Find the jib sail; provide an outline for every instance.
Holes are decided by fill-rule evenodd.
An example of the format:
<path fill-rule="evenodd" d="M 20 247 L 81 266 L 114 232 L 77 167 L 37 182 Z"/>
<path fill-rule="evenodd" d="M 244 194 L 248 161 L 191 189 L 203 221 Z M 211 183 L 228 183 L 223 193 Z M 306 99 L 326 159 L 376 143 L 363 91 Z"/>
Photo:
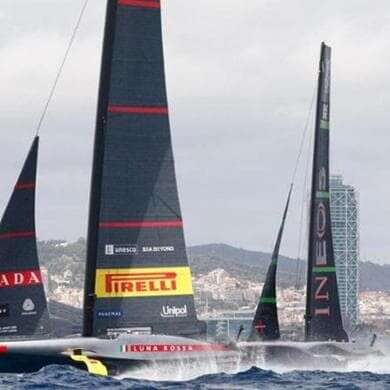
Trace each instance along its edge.
<path fill-rule="evenodd" d="M 203 324 L 197 320 L 194 302 L 191 274 L 187 259 L 183 231 L 183 224 L 178 197 L 172 149 L 165 83 L 161 23 L 160 0 L 108 0 L 93 164 L 87 256 L 87 270 L 85 294 L 84 336 L 103 335 L 112 332 L 150 332 L 156 334 L 195 335 L 203 332 Z"/>
<path fill-rule="evenodd" d="M 279 323 L 278 319 L 276 293 L 276 278 L 278 258 L 285 223 L 293 186 L 291 185 L 282 219 L 274 249 L 272 254 L 271 263 L 268 270 L 263 288 L 252 325 L 248 341 L 267 340 L 275 340 L 280 338 Z"/>
<path fill-rule="evenodd" d="M 34 140 L 22 170 L 0 223 L 0 338 L 15 336 L 30 336 L 49 333 L 49 320 L 47 306 L 37 252 L 35 224 L 35 192 L 38 146 L 39 140 L 37 136 Z"/>
<path fill-rule="evenodd" d="M 348 337 L 343 328 L 338 292 L 335 261 L 332 238 L 330 208 L 329 177 L 329 131 L 331 59 L 331 48 L 322 43 L 318 88 L 313 165 L 309 235 L 308 262 L 307 298 L 305 321 L 306 326 L 305 333 L 307 341 L 324 341 L 328 340 L 339 341 L 347 341 Z"/>

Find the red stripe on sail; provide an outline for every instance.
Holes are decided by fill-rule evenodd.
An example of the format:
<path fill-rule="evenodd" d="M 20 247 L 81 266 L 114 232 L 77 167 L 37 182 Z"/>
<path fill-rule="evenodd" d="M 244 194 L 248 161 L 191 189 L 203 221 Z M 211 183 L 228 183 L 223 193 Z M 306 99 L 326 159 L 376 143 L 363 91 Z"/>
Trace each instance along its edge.
<path fill-rule="evenodd" d="M 0 233 L 0 239 L 17 238 L 26 238 L 35 237 L 35 232 L 33 231 L 24 231 L 20 232 L 14 232 L 4 233 Z"/>
<path fill-rule="evenodd" d="M 35 187 L 35 182 L 29 182 L 31 183 L 25 182 L 20 182 L 16 184 L 15 189 L 19 190 L 24 189 L 34 189 Z"/>
<path fill-rule="evenodd" d="M 108 112 L 112 113 L 127 114 L 133 114 L 156 115 L 164 115 L 168 114 L 168 108 L 166 107 L 144 106 L 136 106 L 114 105 L 109 105 L 108 108 Z"/>
<path fill-rule="evenodd" d="M 178 228 L 183 227 L 183 222 L 180 220 L 172 220 L 168 221 L 127 221 L 119 222 L 115 221 L 105 222 L 99 222 L 99 228 L 106 229 L 111 229 L 118 228 L 122 229 L 143 228 Z"/>
<path fill-rule="evenodd" d="M 127 6 L 132 6 L 146 8 L 152 8 L 156 9 L 160 8 L 160 2 L 158 1 L 135 0 L 134 0 L 118 0 L 118 5 Z"/>

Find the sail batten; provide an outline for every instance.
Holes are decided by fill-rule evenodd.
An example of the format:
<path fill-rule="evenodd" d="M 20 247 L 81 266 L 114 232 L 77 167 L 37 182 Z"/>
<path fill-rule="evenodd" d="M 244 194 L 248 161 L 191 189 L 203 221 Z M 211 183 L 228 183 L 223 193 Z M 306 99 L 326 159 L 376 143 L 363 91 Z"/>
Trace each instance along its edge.
<path fill-rule="evenodd" d="M 160 7 L 160 1 L 152 0 L 118 0 L 118 4 L 124 6 L 142 7 L 146 8 L 150 8 L 159 9 Z"/>
<path fill-rule="evenodd" d="M 99 223 L 99 228 L 104 229 L 127 229 L 148 228 L 182 228 L 184 223 L 180 220 L 158 221 L 147 221 L 111 221 L 107 222 L 107 221 Z"/>
<path fill-rule="evenodd" d="M 331 226 L 329 180 L 329 122 L 330 108 L 331 48 L 323 43 L 321 47 L 320 72 L 319 73 L 314 147 L 309 232 L 308 266 L 307 285 L 307 296 L 305 322 L 305 337 L 307 341 L 348 341 L 348 337 L 343 328 L 338 292 L 336 269 Z"/>
<path fill-rule="evenodd" d="M 168 113 L 168 108 L 166 107 L 149 106 L 134 106 L 114 105 L 109 105 L 108 110 L 110 113 L 125 114 L 133 114 L 156 115 L 167 115 Z"/>
<path fill-rule="evenodd" d="M 87 259 L 87 272 L 85 293 L 84 336 L 102 336 L 116 331 L 135 332 L 140 328 L 154 334 L 197 335 L 203 332 L 204 325 L 197 320 L 194 301 L 190 269 L 188 264 L 183 231 L 183 224 L 176 181 L 165 84 L 160 3 L 156 1 L 134 1 L 110 0 L 108 2 L 94 152 Z"/>

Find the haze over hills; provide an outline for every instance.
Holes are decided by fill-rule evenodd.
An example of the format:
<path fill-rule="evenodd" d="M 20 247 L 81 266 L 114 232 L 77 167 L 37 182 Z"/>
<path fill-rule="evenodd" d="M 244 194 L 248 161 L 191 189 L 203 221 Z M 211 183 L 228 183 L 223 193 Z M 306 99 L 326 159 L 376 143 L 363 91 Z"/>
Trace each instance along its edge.
<path fill-rule="evenodd" d="M 222 268 L 234 277 L 258 282 L 263 281 L 272 255 L 265 252 L 253 251 L 237 248 L 224 244 L 208 244 L 189 247 L 188 252 L 192 270 L 195 275 L 205 274 L 218 268 Z M 68 269 L 72 271 L 72 283 L 75 287 L 82 288 L 84 278 L 85 256 L 85 239 L 81 238 L 73 244 L 58 240 L 42 241 L 38 243 L 41 265 L 46 266 L 50 275 L 63 273 Z M 382 265 L 370 262 L 360 262 L 360 290 L 381 291 L 390 291 L 390 265 Z M 281 287 L 301 285 L 305 282 L 306 262 L 302 260 L 298 260 L 283 256 L 279 256 L 278 283 Z"/>
<path fill-rule="evenodd" d="M 253 251 L 237 248 L 224 244 L 209 244 L 189 247 L 188 252 L 192 270 L 194 274 L 200 274 L 207 273 L 217 268 L 222 268 L 233 276 L 250 280 L 256 282 L 263 281 L 269 265 L 271 254 L 265 252 Z M 278 278 L 278 282 L 282 287 L 293 286 L 301 284 L 304 279 L 304 273 L 306 268 L 305 263 L 285 256 L 279 256 Z"/>
<path fill-rule="evenodd" d="M 82 315 L 80 299 L 76 305 L 67 299 L 62 303 L 56 301 L 75 292 L 81 296 L 84 280 L 85 256 L 85 239 L 81 239 L 73 243 L 68 243 L 59 240 L 43 241 L 38 242 L 41 265 L 46 267 L 49 272 L 50 309 L 54 334 L 59 337 L 79 331 L 81 326 Z M 223 269 L 231 276 L 238 280 L 247 281 L 258 283 L 263 281 L 270 261 L 271 254 L 263 252 L 250 251 L 223 244 L 206 244 L 187 248 L 193 274 L 198 281 L 201 276 L 217 269 Z M 361 262 L 360 267 L 361 280 L 360 287 L 361 291 L 390 291 L 390 266 L 377 264 L 369 262 Z M 306 262 L 281 255 L 279 261 L 278 286 L 284 288 L 298 285 L 302 286 L 305 282 Z"/>
<path fill-rule="evenodd" d="M 188 249 L 192 269 L 195 274 L 206 273 L 217 268 L 222 268 L 233 275 L 255 281 L 263 281 L 271 257 L 271 253 L 253 251 L 237 248 L 224 244 L 208 244 L 190 247 Z M 364 291 L 368 290 L 373 291 L 390 291 L 390 265 L 383 265 L 375 263 L 360 261 L 360 290 Z M 283 287 L 301 285 L 305 282 L 306 261 L 298 260 L 284 256 L 279 256 L 278 279 L 278 284 Z"/>

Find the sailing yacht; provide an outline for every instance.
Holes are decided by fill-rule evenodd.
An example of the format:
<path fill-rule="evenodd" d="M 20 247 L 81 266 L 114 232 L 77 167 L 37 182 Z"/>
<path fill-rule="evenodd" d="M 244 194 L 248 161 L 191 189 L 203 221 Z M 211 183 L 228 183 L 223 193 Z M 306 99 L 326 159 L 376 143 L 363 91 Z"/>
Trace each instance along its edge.
<path fill-rule="evenodd" d="M 286 207 L 267 277 L 254 319 L 248 342 L 241 345 L 250 350 L 252 355 L 263 352 L 266 362 L 279 364 L 301 368 L 321 368 L 326 367 L 337 368 L 353 359 L 357 359 L 371 355 L 382 355 L 379 351 L 367 346 L 350 343 L 343 326 L 338 291 L 335 260 L 332 237 L 330 207 L 329 176 L 329 128 L 330 108 L 331 48 L 322 42 L 319 70 L 313 160 L 309 229 L 305 327 L 305 342 L 287 342 L 279 341 L 279 328 L 277 315 L 275 286 L 277 257 L 288 205 Z M 255 342 L 262 339 L 262 343 Z"/>
<path fill-rule="evenodd" d="M 37 161 L 39 138 L 35 137 L 0 223 L 0 337 L 9 339 L 35 337 L 43 337 L 50 332 L 49 318 L 42 277 L 40 270 L 37 249 L 35 223 L 35 196 Z"/>
<path fill-rule="evenodd" d="M 265 341 L 278 340 L 280 337 L 279 323 L 277 310 L 276 287 L 276 278 L 279 253 L 281 243 L 288 210 L 293 187 L 292 185 L 291 185 L 281 223 L 272 255 L 270 264 L 267 273 L 265 281 L 260 298 L 252 324 L 248 341 Z"/>
<path fill-rule="evenodd" d="M 161 24 L 160 0 L 108 0 L 105 28 L 94 149 L 90 199 L 85 287 L 83 331 L 82 336 L 60 339 L 9 341 L 0 343 L 0 371 L 17 372 L 34 371 L 48 364 L 69 364 L 84 368 L 93 374 L 107 375 L 135 365 L 158 361 L 221 359 L 237 355 L 237 350 L 228 346 L 205 342 L 205 324 L 197 319 L 194 301 L 191 273 L 187 258 L 174 166 L 165 82 Z M 23 220 L 19 214 L 14 216 L 16 224 Z M 0 244 L 10 235 L 4 231 Z M 17 318 L 10 314 L 9 321 L 16 322 Z M 31 265 L 30 273 L 37 268 Z M 43 306 L 35 309 L 43 311 Z"/>

